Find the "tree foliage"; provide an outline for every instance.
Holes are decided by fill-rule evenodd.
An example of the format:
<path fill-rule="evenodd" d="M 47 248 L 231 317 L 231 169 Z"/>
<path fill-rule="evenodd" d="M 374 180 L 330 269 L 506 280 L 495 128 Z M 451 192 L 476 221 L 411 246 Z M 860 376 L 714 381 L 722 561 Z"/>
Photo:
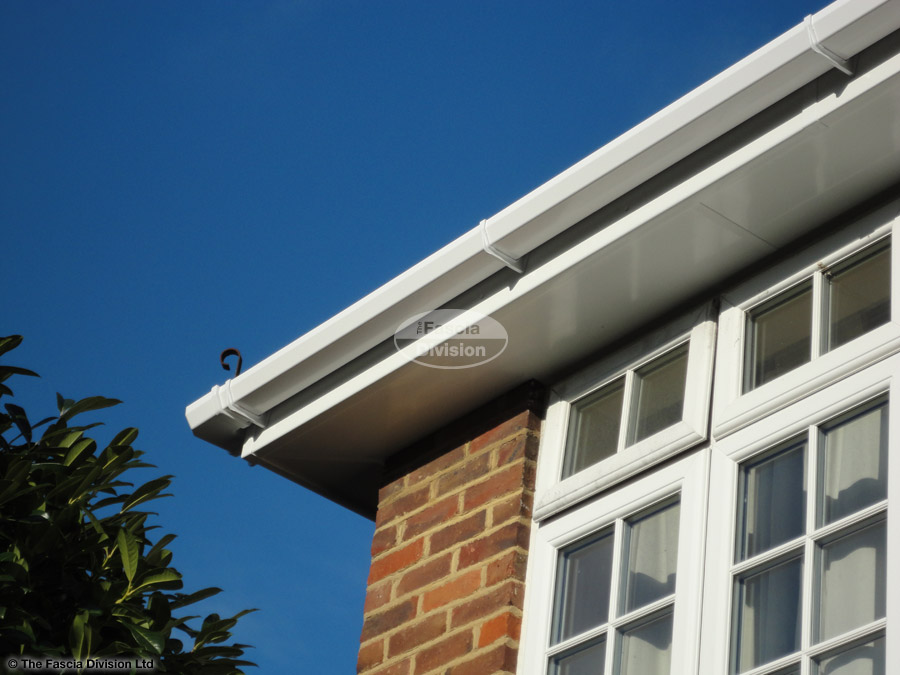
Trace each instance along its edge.
<path fill-rule="evenodd" d="M 71 423 L 79 414 L 112 406 L 120 401 L 97 396 L 76 401 L 57 395 L 58 414 L 33 424 L 22 407 L 8 401 L 0 412 L 0 654 L 44 655 L 79 660 L 117 656 L 155 659 L 158 672 L 209 675 L 242 673 L 241 666 L 254 665 L 242 659 L 246 644 L 226 644 L 237 621 L 248 609 L 226 619 L 211 613 L 198 626 L 188 624 L 198 616 L 180 616 L 183 608 L 221 592 L 216 587 L 183 594 L 181 574 L 171 566 L 172 553 L 166 548 L 175 537 L 170 533 L 152 540 L 147 520 L 151 513 L 140 508 L 166 495 L 172 476 L 163 476 L 136 486 L 122 479 L 127 470 L 154 466 L 141 461 L 142 452 L 131 447 L 139 432 L 133 428 L 123 429 L 103 450 L 86 432 L 95 425 L 77 426 Z M 13 375 L 36 376 L 27 369 L 0 364 L 0 399 L 14 394 L 5 382 Z M 20 344 L 21 336 L 0 337 L 0 357 Z"/>

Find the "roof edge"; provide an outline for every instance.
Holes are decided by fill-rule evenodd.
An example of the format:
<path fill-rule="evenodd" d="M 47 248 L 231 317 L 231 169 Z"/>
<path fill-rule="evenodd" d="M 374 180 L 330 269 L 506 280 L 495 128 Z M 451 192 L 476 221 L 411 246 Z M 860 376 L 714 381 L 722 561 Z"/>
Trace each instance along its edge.
<path fill-rule="evenodd" d="M 815 50 L 805 23 L 801 23 L 493 216 L 483 226 L 493 246 L 516 260 L 586 217 L 834 67 L 832 63 Z M 410 269 L 227 383 L 231 407 L 223 405 L 219 386 L 186 408 L 187 421 L 196 436 L 234 452 L 243 444 L 244 430 L 260 418 L 263 425 L 268 411 L 390 337 L 404 319 L 437 308 L 503 268 L 503 263 L 485 250 L 482 227 L 477 226 Z M 900 0 L 839 0 L 809 18 L 819 44 L 846 60 L 900 27 Z M 235 406 L 245 415 L 234 415 Z"/>

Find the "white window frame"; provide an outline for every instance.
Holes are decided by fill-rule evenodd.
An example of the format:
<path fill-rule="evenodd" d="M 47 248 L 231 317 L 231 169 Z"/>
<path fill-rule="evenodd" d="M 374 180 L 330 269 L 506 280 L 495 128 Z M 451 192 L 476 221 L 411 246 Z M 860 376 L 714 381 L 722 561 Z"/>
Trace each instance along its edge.
<path fill-rule="evenodd" d="M 874 211 L 738 287 L 724 296 L 719 321 L 713 412 L 713 437 L 721 438 L 811 394 L 875 361 L 900 351 L 900 247 L 895 236 L 900 229 L 900 199 Z M 887 237 L 891 237 L 891 321 L 828 352 L 819 353 L 823 306 L 822 272 Z M 812 341 L 814 354 L 810 361 L 746 393 L 742 391 L 745 365 L 747 312 L 810 277 L 813 281 Z"/>
<path fill-rule="evenodd" d="M 894 450 L 900 440 L 900 355 L 895 355 L 814 393 L 791 405 L 780 409 L 757 423 L 745 426 L 726 438 L 712 442 L 709 504 L 716 506 L 709 508 L 707 530 L 706 575 L 704 581 L 703 632 L 700 675 L 720 675 L 732 673 L 733 625 L 733 576 L 738 500 L 740 463 L 804 433 L 813 426 L 822 424 L 887 393 L 889 398 L 889 427 L 890 459 L 888 463 L 887 548 L 887 595 L 886 618 L 855 631 L 860 636 L 877 624 L 886 632 L 886 663 L 900 664 L 900 642 L 897 638 L 897 625 L 900 620 L 900 577 L 890 572 L 900 558 L 900 457 Z M 804 626 L 810 621 L 813 566 L 808 558 L 804 566 Z M 825 653 L 841 640 L 830 639 L 815 647 L 806 645 L 801 675 L 811 675 L 806 657 Z M 789 656 L 747 672 L 757 675 L 776 673 L 797 658 Z M 807 513 L 810 524 L 816 513 Z"/>
<path fill-rule="evenodd" d="M 671 673 L 695 673 L 698 666 L 702 568 L 705 536 L 705 513 L 707 509 L 709 449 L 703 448 L 567 513 L 534 527 L 532 531 L 526 585 L 527 593 L 522 637 L 517 671 L 519 675 L 546 675 L 551 656 L 571 646 L 591 639 L 592 634 L 604 631 L 589 631 L 551 647 L 550 638 L 554 607 L 556 574 L 560 550 L 572 543 L 679 494 L 680 513 L 671 661 Z M 618 526 L 612 580 L 618 580 L 622 553 L 622 527 Z M 611 663 L 621 637 L 617 632 L 615 640 L 607 643 L 607 663 Z"/>
<path fill-rule="evenodd" d="M 573 375 L 552 390 L 546 418 L 543 426 L 540 456 L 536 480 L 535 521 L 540 521 L 614 485 L 694 445 L 707 439 L 716 326 L 712 303 L 686 315 Z M 681 421 L 625 448 L 629 412 L 633 397 L 634 371 L 656 358 L 684 343 L 689 343 L 684 406 Z M 566 442 L 572 405 L 583 397 L 624 376 L 623 418 L 617 453 L 566 478 L 562 478 Z"/>

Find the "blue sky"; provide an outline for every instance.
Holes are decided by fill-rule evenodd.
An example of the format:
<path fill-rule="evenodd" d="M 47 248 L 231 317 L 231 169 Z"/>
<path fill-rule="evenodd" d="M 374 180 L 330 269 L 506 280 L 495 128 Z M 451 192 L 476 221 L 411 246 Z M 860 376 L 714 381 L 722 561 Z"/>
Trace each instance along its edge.
<path fill-rule="evenodd" d="M 259 673 L 312 672 L 324 675 L 354 672 L 373 524 L 261 468 L 252 468 L 190 435 L 183 408 L 226 378 L 217 356 L 227 346 L 241 349 L 246 368 L 272 353 L 822 7 L 803 0 L 604 2 L 325 0 L 84 1 L 2 0 L 0 4 L 0 225 L 4 248 L 2 334 L 21 333 L 27 339 L 11 361 L 42 373 L 40 382 L 19 382 L 15 392 L 36 419 L 52 412 L 56 390 L 73 399 L 96 394 L 120 398 L 125 404 L 95 416 L 108 424 L 101 437 L 129 425 L 142 429 L 137 445 L 162 472 L 175 474 L 174 497 L 157 503 L 162 531 L 177 532 L 174 561 L 191 589 L 212 585 L 226 589 L 203 609 L 227 613 L 258 606 L 237 628 L 237 639 L 253 644 Z"/>

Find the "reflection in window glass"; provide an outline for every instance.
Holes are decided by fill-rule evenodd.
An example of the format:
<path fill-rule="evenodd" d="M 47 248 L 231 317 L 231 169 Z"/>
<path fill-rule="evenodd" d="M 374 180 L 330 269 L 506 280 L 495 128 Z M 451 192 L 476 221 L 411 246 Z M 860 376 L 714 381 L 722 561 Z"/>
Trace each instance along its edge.
<path fill-rule="evenodd" d="M 605 641 L 600 641 L 583 648 L 579 647 L 577 651 L 568 653 L 555 658 L 552 663 L 551 672 L 555 675 L 603 675 L 604 671 L 605 651 Z"/>
<path fill-rule="evenodd" d="M 562 641 L 608 622 L 609 612 L 613 552 L 613 534 L 610 528 L 599 534 L 562 550 L 560 555 L 553 629 L 554 643 Z"/>
<path fill-rule="evenodd" d="M 739 523 L 738 560 L 744 560 L 804 534 L 806 509 L 805 468 L 806 443 L 799 443 L 742 468 L 742 481 L 743 505 Z"/>
<path fill-rule="evenodd" d="M 681 421 L 683 413 L 688 354 L 688 345 L 685 344 L 659 358 L 635 372 L 635 387 L 632 431 L 629 443 L 634 443 L 644 439 L 663 429 Z"/>
<path fill-rule="evenodd" d="M 887 498 L 888 424 L 887 403 L 879 406 L 833 425 L 824 431 L 823 458 L 820 462 L 822 476 L 820 489 L 819 524 L 828 524 Z"/>
<path fill-rule="evenodd" d="M 819 605 L 818 641 L 826 640 L 885 616 L 886 582 L 886 526 L 882 522 L 841 538 L 824 546 L 821 553 Z"/>
<path fill-rule="evenodd" d="M 827 275 L 829 304 L 828 349 L 833 349 L 888 322 L 890 317 L 890 247 L 881 247 L 874 252 L 869 252 Z"/>
<path fill-rule="evenodd" d="M 673 620 L 671 612 L 641 625 L 625 631 L 622 640 L 622 652 L 619 675 L 637 675 L 660 674 L 665 675 L 670 672 Z"/>
<path fill-rule="evenodd" d="M 737 580 L 737 597 L 735 622 L 736 644 L 735 658 L 738 672 L 742 672 L 799 650 L 801 633 L 800 626 L 802 574 L 803 564 L 801 558 L 796 558 L 761 571 L 750 573 Z"/>
<path fill-rule="evenodd" d="M 627 526 L 626 533 L 625 591 L 623 595 L 623 613 L 627 613 L 671 594 L 675 592 L 675 586 L 680 510 L 679 503 L 674 503 L 641 518 Z"/>
<path fill-rule="evenodd" d="M 885 638 L 881 637 L 868 643 L 856 646 L 838 654 L 822 659 L 815 671 L 815 675 L 886 675 L 885 646 Z"/>
<path fill-rule="evenodd" d="M 812 280 L 781 294 L 771 301 L 751 311 L 748 317 L 747 335 L 748 355 L 745 371 L 744 392 L 752 390 L 809 361 L 811 357 L 812 301 Z"/>
<path fill-rule="evenodd" d="M 572 410 L 566 450 L 563 478 L 567 477 L 614 454 L 617 449 L 622 413 L 624 389 L 624 380 L 620 378 L 574 404 Z"/>

